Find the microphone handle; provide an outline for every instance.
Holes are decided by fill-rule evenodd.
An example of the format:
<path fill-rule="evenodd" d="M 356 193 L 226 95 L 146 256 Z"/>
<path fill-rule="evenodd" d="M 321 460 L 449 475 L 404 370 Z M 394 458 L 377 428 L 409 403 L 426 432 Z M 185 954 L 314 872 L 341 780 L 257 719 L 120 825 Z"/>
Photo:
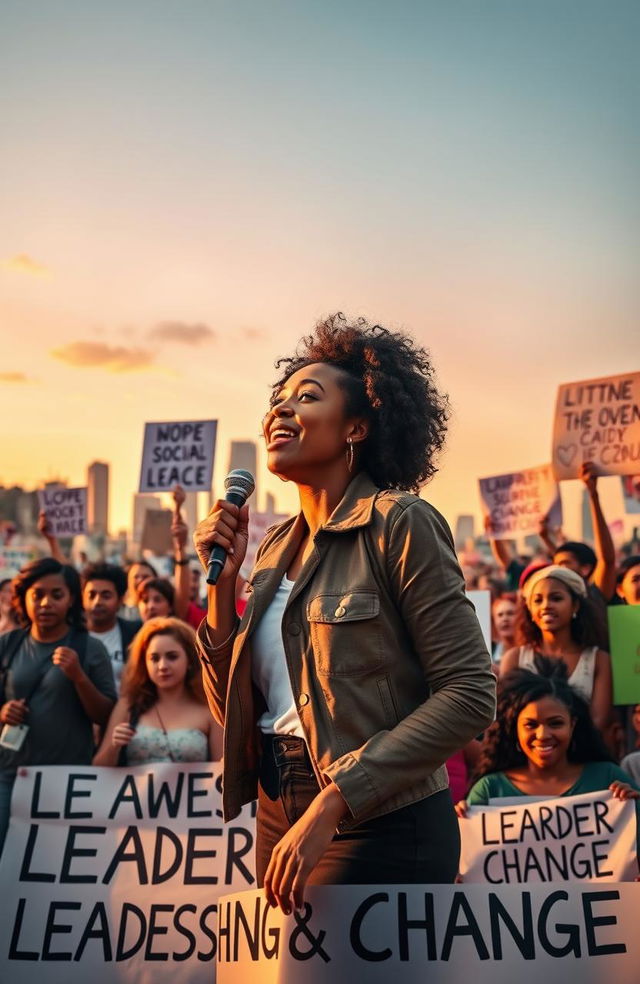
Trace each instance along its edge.
<path fill-rule="evenodd" d="M 226 561 L 227 557 L 227 551 L 222 545 L 216 544 L 211 551 L 208 563 L 206 579 L 207 584 L 215 586 Z M 229 491 L 225 497 L 225 501 L 238 506 L 240 509 L 245 504 L 247 496 L 237 492 Z"/>

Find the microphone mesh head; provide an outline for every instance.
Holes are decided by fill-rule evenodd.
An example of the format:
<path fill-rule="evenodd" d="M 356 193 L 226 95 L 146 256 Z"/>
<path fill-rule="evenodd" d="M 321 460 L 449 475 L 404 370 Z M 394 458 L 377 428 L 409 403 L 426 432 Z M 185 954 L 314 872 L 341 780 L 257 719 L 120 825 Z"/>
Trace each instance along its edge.
<path fill-rule="evenodd" d="M 224 481 L 224 487 L 227 492 L 231 489 L 242 492 L 245 497 L 245 502 L 255 490 L 255 479 L 249 471 L 242 469 L 233 469 L 227 476 Z"/>

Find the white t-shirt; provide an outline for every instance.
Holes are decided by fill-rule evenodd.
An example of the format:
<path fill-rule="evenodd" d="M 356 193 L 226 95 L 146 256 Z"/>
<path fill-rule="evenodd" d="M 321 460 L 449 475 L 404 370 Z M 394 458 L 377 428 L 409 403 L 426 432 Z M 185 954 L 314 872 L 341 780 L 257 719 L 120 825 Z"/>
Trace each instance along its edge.
<path fill-rule="evenodd" d="M 124 667 L 124 656 L 125 656 L 120 626 L 116 622 L 115 626 L 110 630 L 104 633 L 96 632 L 90 632 L 90 636 L 102 642 L 108 653 L 111 661 L 117 693 L 120 693 L 120 685 L 122 674 Z"/>
<path fill-rule="evenodd" d="M 282 636 L 282 618 L 290 594 L 295 582 L 289 580 L 284 576 L 273 599 L 257 626 L 252 638 L 252 680 L 266 699 L 267 708 L 258 721 L 258 726 L 264 734 L 294 735 L 301 738 L 305 737 L 296 708 L 288 671 Z"/>

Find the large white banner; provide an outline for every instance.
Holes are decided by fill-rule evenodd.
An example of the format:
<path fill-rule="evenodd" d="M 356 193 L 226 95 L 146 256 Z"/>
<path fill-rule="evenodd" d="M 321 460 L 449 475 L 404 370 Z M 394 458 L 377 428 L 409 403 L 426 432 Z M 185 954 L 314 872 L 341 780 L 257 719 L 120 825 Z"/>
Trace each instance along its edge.
<path fill-rule="evenodd" d="M 3 903 L 0 924 L 0 981 L 6 984 L 173 984 L 210 984 L 214 982 L 217 945 L 217 904 L 219 895 L 254 886 L 254 820 L 249 806 L 229 825 L 221 820 L 220 763 L 165 764 L 124 768 L 48 766 L 22 769 L 15 782 L 10 828 L 0 864 L 0 897 Z"/>
<path fill-rule="evenodd" d="M 579 980 L 580 984 L 638 984 L 640 963 L 640 933 L 638 929 L 640 885 L 627 884 L 503 886 L 494 890 L 483 886 L 318 886 L 307 889 L 303 911 L 286 917 L 278 910 L 267 906 L 262 892 L 250 891 L 222 898 L 219 904 L 218 955 L 218 984 L 385 984 L 512 984 L 570 984 Z"/>
<path fill-rule="evenodd" d="M 559 487 L 555 479 L 551 465 L 542 465 L 512 473 L 479 479 L 479 486 L 483 512 L 491 521 L 487 534 L 490 539 L 510 539 L 538 533 L 541 520 L 546 518 L 550 526 L 559 526 L 562 522 L 562 510 Z"/>
<path fill-rule="evenodd" d="M 636 815 L 634 801 L 616 800 L 608 790 L 568 797 L 469 808 L 468 816 L 459 820 L 462 844 L 460 870 L 464 883 L 481 882 L 494 885 L 545 882 L 588 881 L 631 881 L 639 874 L 636 853 Z"/>

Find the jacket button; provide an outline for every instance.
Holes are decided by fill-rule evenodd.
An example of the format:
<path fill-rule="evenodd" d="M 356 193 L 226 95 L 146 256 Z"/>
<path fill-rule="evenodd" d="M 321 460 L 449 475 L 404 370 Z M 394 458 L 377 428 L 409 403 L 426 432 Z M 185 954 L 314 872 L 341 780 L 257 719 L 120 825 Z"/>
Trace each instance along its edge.
<path fill-rule="evenodd" d="M 301 631 L 301 627 L 299 623 L 293 623 L 289 624 L 288 630 L 291 635 L 295 636 L 299 635 Z"/>
<path fill-rule="evenodd" d="M 341 605 L 335 610 L 335 617 L 339 618 L 343 617 L 346 613 L 346 608 Z"/>
<path fill-rule="evenodd" d="M 306 706 L 309 702 L 309 695 L 305 693 L 301 693 L 298 700 L 299 706 Z"/>

